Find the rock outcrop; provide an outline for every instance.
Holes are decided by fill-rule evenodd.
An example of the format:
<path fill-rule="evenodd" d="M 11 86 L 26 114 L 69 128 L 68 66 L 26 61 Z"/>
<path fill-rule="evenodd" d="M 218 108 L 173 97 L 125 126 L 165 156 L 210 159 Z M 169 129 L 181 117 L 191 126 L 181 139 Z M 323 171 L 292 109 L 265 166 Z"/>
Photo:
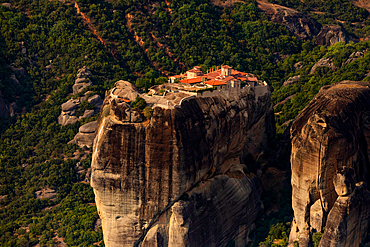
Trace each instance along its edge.
<path fill-rule="evenodd" d="M 245 246 L 248 234 L 255 220 L 264 209 L 260 199 L 258 178 L 252 174 L 245 174 L 247 164 L 240 158 L 242 152 L 261 152 L 269 137 L 274 131 L 270 129 L 274 126 L 272 106 L 269 93 L 256 99 L 254 92 L 243 91 L 236 97 L 225 97 L 221 95 L 210 97 L 187 97 L 182 99 L 180 104 L 170 108 L 156 106 L 150 120 L 140 120 L 131 116 L 138 114 L 123 100 L 135 98 L 138 92 L 126 82 L 120 81 L 106 96 L 99 118 L 96 137 L 94 141 L 92 165 L 91 185 L 94 189 L 96 204 L 102 223 L 105 245 L 109 247 L 120 246 L 225 246 L 233 239 L 238 246 Z M 254 140 L 260 140 L 252 145 L 247 145 Z M 175 100 L 177 93 L 172 93 Z"/>
<path fill-rule="evenodd" d="M 311 39 L 320 32 L 321 25 L 313 19 L 293 9 L 283 6 L 276 4 L 269 3 L 268 1 L 257 1 L 258 5 L 258 8 L 265 12 L 271 21 L 279 23 L 285 25 L 291 33 L 292 33 L 300 39 Z"/>
<path fill-rule="evenodd" d="M 296 84 L 296 82 L 297 84 L 300 78 L 300 75 L 296 75 L 298 76 L 290 77 L 283 83 L 283 86 L 287 86 Z"/>
<path fill-rule="evenodd" d="M 92 85 L 90 78 L 92 75 L 92 74 L 89 69 L 85 65 L 84 67 L 78 70 L 77 79 L 76 78 L 75 83 L 73 86 L 73 94 L 76 94 L 83 91 L 85 88 Z"/>
<path fill-rule="evenodd" d="M 73 140 L 69 142 L 77 145 L 81 147 L 83 147 L 85 146 L 89 148 L 92 147 L 94 138 L 95 137 L 95 133 L 97 126 L 97 121 L 93 121 L 83 125 L 79 128 L 79 131 L 75 136 Z"/>
<path fill-rule="evenodd" d="M 290 236 L 290 243 L 293 247 L 293 241 L 299 241 L 299 246 L 309 246 L 311 235 L 316 231 L 321 231 L 326 225 L 322 246 L 355 246 L 353 245 L 342 245 L 342 243 L 359 243 L 365 240 L 366 234 L 354 235 L 347 230 L 358 229 L 353 224 L 358 220 L 363 223 L 368 222 L 368 211 L 362 208 L 364 204 L 359 204 L 358 200 L 367 203 L 367 193 L 363 190 L 369 188 L 370 168 L 369 164 L 370 150 L 370 83 L 364 82 L 343 81 L 339 83 L 323 87 L 306 108 L 302 111 L 294 122 L 291 128 L 292 148 L 291 157 L 292 179 L 292 205 L 294 212 L 294 221 Z M 353 182 L 363 182 L 363 189 L 359 188 L 352 193 L 354 187 L 350 177 L 335 175 L 342 172 L 343 167 L 353 168 L 354 172 Z M 346 233 L 337 229 L 347 229 Z M 325 244 L 330 242 L 335 244 Z"/>
<path fill-rule="evenodd" d="M 36 199 L 44 199 L 46 198 L 52 200 L 56 200 L 57 198 L 57 194 L 55 190 L 48 188 L 44 188 L 44 189 L 37 191 L 34 193 Z"/>
<path fill-rule="evenodd" d="M 353 62 L 359 58 L 363 57 L 364 55 L 368 50 L 367 48 L 366 50 L 362 51 L 353 52 L 346 61 L 346 62 L 343 63 L 343 65 L 349 64 L 349 63 Z"/>
<path fill-rule="evenodd" d="M 316 39 L 316 44 L 319 45 L 325 45 L 329 46 L 333 45 L 338 42 L 344 42 L 348 43 L 349 39 L 344 32 L 343 28 L 341 26 L 337 25 L 327 25 L 323 27 L 323 28 L 317 36 Z"/>
<path fill-rule="evenodd" d="M 311 67 L 310 74 L 316 73 L 314 72 L 318 69 L 316 68 L 322 67 L 326 67 L 330 68 L 330 69 L 335 71 L 337 68 L 334 64 L 331 58 L 328 58 L 325 57 L 321 58 L 317 63 L 316 62 L 312 68 Z"/>
<path fill-rule="evenodd" d="M 62 104 L 62 110 L 60 115 L 58 118 L 58 123 L 62 125 L 73 124 L 82 118 L 91 117 L 97 114 L 100 110 L 100 108 L 103 102 L 102 98 L 97 94 L 93 94 L 93 92 L 88 91 L 79 97 L 75 97 Z M 73 86 L 73 95 L 81 92 L 88 86 L 92 85 L 90 78 L 92 74 L 88 69 L 85 65 L 82 69 L 78 70 L 77 80 Z M 82 113 L 80 115 L 76 115 L 76 112 L 79 108 L 81 104 L 86 101 L 91 104 L 93 109 L 87 109 Z"/>

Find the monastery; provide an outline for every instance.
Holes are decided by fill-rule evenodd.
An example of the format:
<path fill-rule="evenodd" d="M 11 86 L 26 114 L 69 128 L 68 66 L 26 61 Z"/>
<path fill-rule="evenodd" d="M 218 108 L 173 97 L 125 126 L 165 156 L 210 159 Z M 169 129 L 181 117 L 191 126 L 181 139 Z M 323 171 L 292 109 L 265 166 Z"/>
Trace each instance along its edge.
<path fill-rule="evenodd" d="M 254 94 L 256 102 L 262 96 L 270 93 L 269 87 L 267 83 L 258 79 L 255 75 L 248 73 L 238 71 L 227 65 L 208 70 L 206 74 L 202 72 L 200 67 L 196 66 L 192 69 L 183 74 L 169 77 L 169 83 L 152 86 L 147 93 L 140 93 L 139 90 L 130 83 L 125 81 L 118 81 L 115 88 L 110 91 L 111 97 L 117 98 L 124 102 L 128 103 L 134 101 L 138 95 L 144 99 L 149 107 L 153 107 L 157 106 L 168 109 L 181 107 L 182 102 L 195 97 L 203 97 L 222 96 L 227 98 L 232 97 L 237 97 L 243 93 L 250 93 Z"/>
<path fill-rule="evenodd" d="M 208 70 L 205 74 L 201 71 L 201 66 L 196 66 L 192 69 L 183 74 L 169 77 L 169 82 L 174 83 L 178 82 L 182 84 L 186 87 L 191 86 L 195 92 L 200 91 L 202 94 L 197 93 L 197 96 L 209 96 L 210 93 L 206 93 L 206 95 L 203 95 L 203 92 L 210 88 L 214 89 L 216 91 L 212 95 L 220 93 L 226 94 L 228 96 L 235 96 L 239 94 L 241 89 L 245 87 L 251 89 L 257 93 L 257 97 L 261 94 L 265 93 L 268 86 L 266 82 L 261 81 L 254 75 L 250 73 L 242 72 L 235 70 L 230 66 L 225 65 Z"/>

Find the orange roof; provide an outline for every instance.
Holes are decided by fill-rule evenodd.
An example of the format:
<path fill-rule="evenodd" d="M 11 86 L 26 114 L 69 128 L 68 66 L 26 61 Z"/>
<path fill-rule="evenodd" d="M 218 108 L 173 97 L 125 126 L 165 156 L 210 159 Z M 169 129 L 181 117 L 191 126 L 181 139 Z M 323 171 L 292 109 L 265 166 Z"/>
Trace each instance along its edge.
<path fill-rule="evenodd" d="M 233 68 L 227 65 L 223 65 L 223 66 L 220 67 L 223 68 L 230 69 Z"/>
<path fill-rule="evenodd" d="M 247 77 L 248 82 L 249 81 L 253 81 L 257 82 L 258 81 L 257 77 Z"/>
<path fill-rule="evenodd" d="M 225 82 L 232 80 L 236 78 L 232 76 L 229 76 L 225 78 L 224 77 L 223 81 L 227 81 Z"/>
<path fill-rule="evenodd" d="M 184 77 L 184 75 L 175 75 L 173 76 L 170 77 L 179 78 Z"/>
<path fill-rule="evenodd" d="M 220 71 L 213 71 L 215 72 L 211 72 L 207 74 L 206 73 L 207 79 L 211 79 L 215 78 L 221 74 Z"/>
<path fill-rule="evenodd" d="M 233 69 L 232 68 L 231 75 L 240 75 L 241 76 L 249 74 L 245 72 L 241 72 Z"/>
<path fill-rule="evenodd" d="M 195 77 L 197 78 L 187 79 L 180 80 L 180 83 L 185 83 L 192 84 L 202 82 L 202 77 Z"/>
<path fill-rule="evenodd" d="M 203 82 L 209 85 L 214 86 L 226 85 L 228 84 L 219 80 L 214 79 L 212 80 L 207 81 Z"/>
<path fill-rule="evenodd" d="M 130 100 L 123 98 L 119 96 L 117 96 L 118 98 L 124 102 L 129 103 L 130 103 Z"/>

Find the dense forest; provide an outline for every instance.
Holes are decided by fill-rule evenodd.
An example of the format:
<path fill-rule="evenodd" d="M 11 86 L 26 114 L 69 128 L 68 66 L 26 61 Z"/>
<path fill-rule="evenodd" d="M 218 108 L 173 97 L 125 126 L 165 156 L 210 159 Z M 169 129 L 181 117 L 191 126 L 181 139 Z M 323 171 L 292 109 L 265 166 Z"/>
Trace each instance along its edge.
<path fill-rule="evenodd" d="M 343 80 L 369 80 L 370 63 L 369 42 L 365 39 L 370 33 L 370 21 L 368 11 L 346 0 L 326 1 L 311 0 L 299 1 L 270 0 L 270 2 L 296 9 L 316 20 L 322 25 L 329 24 L 340 25 L 351 42 L 339 42 L 332 46 L 318 46 L 313 40 L 300 40 L 282 24 L 271 21 L 268 15 L 258 8 L 258 2 L 253 0 L 240 1 L 231 7 L 221 7 L 208 0 L 153 1 L 149 0 L 79 0 L 75 1 L 41 0 L 0 0 L 0 97 L 8 108 L 12 105 L 12 115 L 0 118 L 0 246 L 54 246 L 62 240 L 69 246 L 103 246 L 101 227 L 96 223 L 98 216 L 94 202 L 94 194 L 84 176 L 90 166 L 91 150 L 67 143 L 74 138 L 80 126 L 97 118 L 85 118 L 72 125 L 60 126 L 57 119 L 61 111 L 61 104 L 72 97 L 72 87 L 79 69 L 86 65 L 93 74 L 91 90 L 104 97 L 105 91 L 111 88 L 118 79 L 128 80 L 141 88 L 166 82 L 166 76 L 181 73 L 198 64 L 204 71 L 216 65 L 227 64 L 238 70 L 254 73 L 273 87 L 272 100 L 275 106 L 276 125 L 278 134 L 271 148 L 278 148 L 280 140 L 286 136 L 289 124 L 323 86 Z M 288 179 L 283 186 L 268 185 L 263 199 L 267 213 L 257 222 L 252 246 L 286 246 L 292 212 L 290 205 L 290 187 Z M 290 168 L 285 154 L 269 164 L 284 172 Z M 44 189 L 54 190 L 57 196 L 53 199 L 37 199 L 34 193 Z M 313 71 L 311 67 L 321 59 L 325 59 L 336 67 L 319 66 Z M 285 85 L 286 79 L 300 75 L 295 84 Z M 77 173 L 76 163 L 84 168 L 84 173 Z M 278 211 L 270 210 L 277 201 L 280 206 Z M 273 175 L 267 172 L 264 176 L 266 182 Z"/>

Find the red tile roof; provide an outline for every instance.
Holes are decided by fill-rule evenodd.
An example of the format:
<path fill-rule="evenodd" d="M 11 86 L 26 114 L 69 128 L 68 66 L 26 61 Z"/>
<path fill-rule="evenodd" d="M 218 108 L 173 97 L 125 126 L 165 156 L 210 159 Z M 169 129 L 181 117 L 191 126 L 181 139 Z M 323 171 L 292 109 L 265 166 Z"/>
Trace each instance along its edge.
<path fill-rule="evenodd" d="M 202 82 L 202 77 L 195 77 L 197 78 L 187 79 L 180 80 L 180 83 L 185 83 L 192 84 Z"/>
<path fill-rule="evenodd" d="M 244 81 L 249 80 L 245 77 L 238 77 L 236 78 L 242 81 Z"/>
<path fill-rule="evenodd" d="M 203 82 L 209 85 L 214 86 L 226 85 L 228 84 L 219 80 L 214 79 L 212 80 L 207 81 Z"/>
<path fill-rule="evenodd" d="M 249 81 L 253 81 L 257 82 L 258 81 L 257 77 L 247 77 L 248 82 Z"/>
<path fill-rule="evenodd" d="M 226 85 L 226 81 L 227 82 L 231 80 L 236 79 L 243 81 L 251 81 L 258 82 L 258 80 L 256 76 L 252 74 L 235 70 L 231 67 L 227 65 L 224 65 L 220 67 L 222 68 L 231 69 L 231 75 L 225 78 L 224 79 L 221 73 L 222 70 L 220 69 L 215 70 L 205 74 L 200 70 L 200 66 L 196 66 L 192 69 L 186 72 L 192 72 L 193 72 L 199 75 L 198 76 L 194 78 L 180 80 L 181 83 L 186 83 L 190 84 L 199 83 L 206 78 L 208 81 L 204 82 L 204 83 L 217 86 L 220 85 Z M 172 76 L 173 77 L 181 79 L 183 77 L 187 77 L 186 73 L 185 74 Z"/>
<path fill-rule="evenodd" d="M 228 77 L 221 79 L 226 82 L 232 80 L 236 78 L 232 76 L 228 76 Z"/>

